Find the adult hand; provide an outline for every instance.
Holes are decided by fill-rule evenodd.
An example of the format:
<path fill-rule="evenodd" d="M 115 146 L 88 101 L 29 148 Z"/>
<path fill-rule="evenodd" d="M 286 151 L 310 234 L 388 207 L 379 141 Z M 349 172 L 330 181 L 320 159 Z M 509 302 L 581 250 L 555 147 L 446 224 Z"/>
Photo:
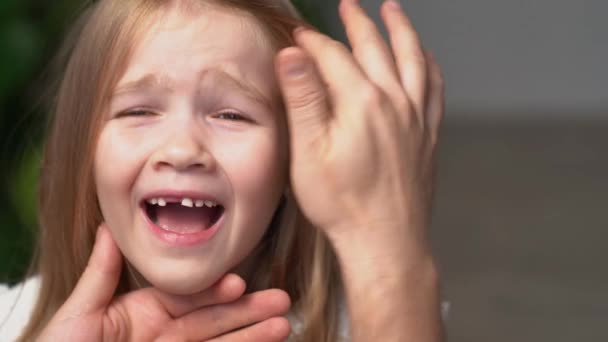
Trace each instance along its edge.
<path fill-rule="evenodd" d="M 59 341 L 204 341 L 283 341 L 289 334 L 289 323 L 282 316 L 288 311 L 290 303 L 287 295 L 283 291 L 272 289 L 242 296 L 245 290 L 245 281 L 233 274 L 225 276 L 210 288 L 200 293 L 188 296 L 180 296 L 163 293 L 153 288 L 139 289 L 118 297 L 113 296 L 120 277 L 122 257 L 108 230 L 102 225 L 98 231 L 94 248 L 87 267 L 72 294 L 51 320 L 37 340 L 44 342 Z"/>
<path fill-rule="evenodd" d="M 286 104 L 291 137 L 291 178 L 294 193 L 306 216 L 335 242 L 360 238 L 369 244 L 369 237 L 397 240 L 402 249 L 404 243 L 413 248 L 426 246 L 426 234 L 433 190 L 434 155 L 443 108 L 443 82 L 439 67 L 422 48 L 418 35 L 396 1 L 385 1 L 381 13 L 390 36 L 390 46 L 382 38 L 376 26 L 354 0 L 342 0 L 340 11 L 353 52 L 342 44 L 310 29 L 297 30 L 294 35 L 298 46 L 282 50 L 277 58 L 277 73 Z"/>
<path fill-rule="evenodd" d="M 355 0 L 341 0 L 340 11 L 352 50 L 322 34 L 309 29 L 298 30 L 294 33 L 297 46 L 284 49 L 277 57 L 276 70 L 288 113 L 291 142 L 291 179 L 293 192 L 304 213 L 314 225 L 325 232 L 333 246 L 340 264 L 349 312 L 352 341 L 441 341 L 442 331 L 439 310 L 439 284 L 434 261 L 427 238 L 433 189 L 434 157 L 440 123 L 443 115 L 443 82 L 439 68 L 430 55 L 424 52 L 417 34 L 397 1 L 386 0 L 380 10 L 390 38 L 390 44 L 386 43 L 373 22 Z"/>

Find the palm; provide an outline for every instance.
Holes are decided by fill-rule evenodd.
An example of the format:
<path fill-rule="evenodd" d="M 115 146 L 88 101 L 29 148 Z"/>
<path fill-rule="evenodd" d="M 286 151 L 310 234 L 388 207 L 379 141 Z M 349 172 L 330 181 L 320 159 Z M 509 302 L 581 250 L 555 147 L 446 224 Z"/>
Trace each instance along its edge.
<path fill-rule="evenodd" d="M 201 292 L 190 295 L 175 295 L 162 292 L 152 287 L 133 291 L 118 297 L 114 295 L 121 271 L 121 255 L 109 232 L 103 226 L 99 230 L 94 248 L 87 268 L 70 296 L 47 325 L 38 338 L 38 342 L 52 342 L 56 341 L 75 342 L 86 341 L 97 342 L 158 341 L 193 340 L 200 341 L 218 338 L 223 341 L 266 341 L 271 342 L 284 340 L 289 335 L 289 324 L 284 317 L 290 306 L 289 298 L 284 291 L 273 289 L 243 295 L 246 287 L 244 281 L 236 275 L 228 274 L 211 287 Z"/>
<path fill-rule="evenodd" d="M 59 324 L 53 325 L 54 329 L 46 332 L 52 336 L 56 336 L 57 340 L 68 341 L 114 341 L 118 342 L 127 341 L 150 341 L 160 336 L 162 332 L 160 328 L 165 326 L 173 319 L 160 303 L 142 290 L 139 290 L 117 298 L 106 308 L 60 320 Z"/>
<path fill-rule="evenodd" d="M 162 335 L 162 328 L 167 326 L 173 319 L 161 303 L 148 294 L 143 290 L 134 292 L 130 293 L 116 299 L 101 316 L 102 322 L 102 336 L 108 341 L 151 341 Z M 101 341 L 101 338 L 97 338 L 96 341 Z"/>

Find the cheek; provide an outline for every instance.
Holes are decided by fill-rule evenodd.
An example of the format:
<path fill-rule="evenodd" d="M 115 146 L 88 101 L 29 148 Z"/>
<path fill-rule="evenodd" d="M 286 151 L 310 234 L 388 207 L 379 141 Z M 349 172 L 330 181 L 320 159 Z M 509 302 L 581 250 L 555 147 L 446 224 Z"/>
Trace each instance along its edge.
<path fill-rule="evenodd" d="M 286 146 L 277 132 L 264 134 L 260 133 L 241 140 L 237 143 L 225 144 L 217 150 L 216 158 L 229 179 L 237 200 L 244 200 L 252 203 L 261 202 L 275 202 L 286 186 L 287 172 Z"/>
<path fill-rule="evenodd" d="M 142 159 L 140 156 L 145 154 L 145 144 L 140 140 L 133 136 L 122 134 L 119 130 L 112 126 L 106 126 L 101 133 L 96 148 L 94 173 L 97 192 L 100 205 L 105 219 L 111 221 L 113 216 L 120 212 L 120 208 L 129 209 L 130 190 L 139 171 Z"/>
<path fill-rule="evenodd" d="M 236 260 L 242 260 L 254 247 L 260 240 L 270 223 L 285 189 L 287 177 L 287 169 L 285 160 L 282 156 L 282 148 L 276 136 L 272 135 L 261 138 L 242 140 L 237 144 L 224 145 L 221 151 L 217 150 L 216 157 L 218 164 L 221 164 L 222 170 L 229 180 L 233 195 L 232 230 L 228 250 L 234 250 Z"/>

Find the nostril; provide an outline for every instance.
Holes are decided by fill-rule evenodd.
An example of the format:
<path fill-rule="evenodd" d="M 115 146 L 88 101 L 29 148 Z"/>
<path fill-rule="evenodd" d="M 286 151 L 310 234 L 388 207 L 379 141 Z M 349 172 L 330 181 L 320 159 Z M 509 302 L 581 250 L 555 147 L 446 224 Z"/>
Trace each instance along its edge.
<path fill-rule="evenodd" d="M 196 163 L 191 165 L 187 168 L 195 169 L 200 168 L 205 168 L 205 164 L 201 163 Z"/>
<path fill-rule="evenodd" d="M 213 163 L 213 157 L 200 137 L 194 137 L 190 134 L 186 132 L 182 132 L 181 134 L 177 134 L 171 138 L 160 143 L 159 144 L 151 157 L 154 169 L 158 170 L 163 169 L 185 170 L 202 169 L 206 169 L 211 167 Z"/>
<path fill-rule="evenodd" d="M 163 161 L 156 162 L 154 167 L 156 171 L 163 169 L 174 169 L 182 171 L 188 171 L 200 169 L 206 169 L 209 167 L 204 163 L 200 162 L 182 163 L 175 163 Z"/>
<path fill-rule="evenodd" d="M 171 169 L 181 171 L 210 170 L 214 168 L 215 162 L 214 158 L 210 153 L 203 151 L 204 152 L 186 155 L 187 154 L 168 153 L 159 153 L 154 157 L 153 164 L 153 168 L 157 171 L 164 169 Z"/>

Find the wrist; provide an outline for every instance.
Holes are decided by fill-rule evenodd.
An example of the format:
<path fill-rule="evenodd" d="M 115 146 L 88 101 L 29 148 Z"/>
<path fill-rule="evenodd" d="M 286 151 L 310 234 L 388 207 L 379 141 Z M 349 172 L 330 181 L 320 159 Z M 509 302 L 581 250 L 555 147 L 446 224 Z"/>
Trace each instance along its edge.
<path fill-rule="evenodd" d="M 428 228 L 422 224 L 407 224 L 392 222 L 378 222 L 371 224 L 344 223 L 339 228 L 323 229 L 335 252 L 340 263 L 353 264 L 379 263 L 383 265 L 390 265 L 399 264 L 403 265 L 425 263 L 433 259 L 430 241 L 427 235 Z"/>
<path fill-rule="evenodd" d="M 343 282 L 351 319 L 353 341 L 388 340 L 402 340 L 439 341 L 441 332 L 440 299 L 441 286 L 439 274 L 434 258 L 430 253 L 424 254 L 412 253 L 407 256 L 400 257 L 374 256 L 369 255 L 349 258 L 345 255 L 339 258 Z"/>
<path fill-rule="evenodd" d="M 363 248 L 350 248 L 345 252 L 336 253 L 337 258 L 344 281 L 356 283 L 370 290 L 382 283 L 389 287 L 392 283 L 396 288 L 411 287 L 419 287 L 423 289 L 433 290 L 439 288 L 440 280 L 438 268 L 434 256 L 426 249 L 401 247 L 401 251 L 389 248 L 379 251 L 370 251 Z"/>

